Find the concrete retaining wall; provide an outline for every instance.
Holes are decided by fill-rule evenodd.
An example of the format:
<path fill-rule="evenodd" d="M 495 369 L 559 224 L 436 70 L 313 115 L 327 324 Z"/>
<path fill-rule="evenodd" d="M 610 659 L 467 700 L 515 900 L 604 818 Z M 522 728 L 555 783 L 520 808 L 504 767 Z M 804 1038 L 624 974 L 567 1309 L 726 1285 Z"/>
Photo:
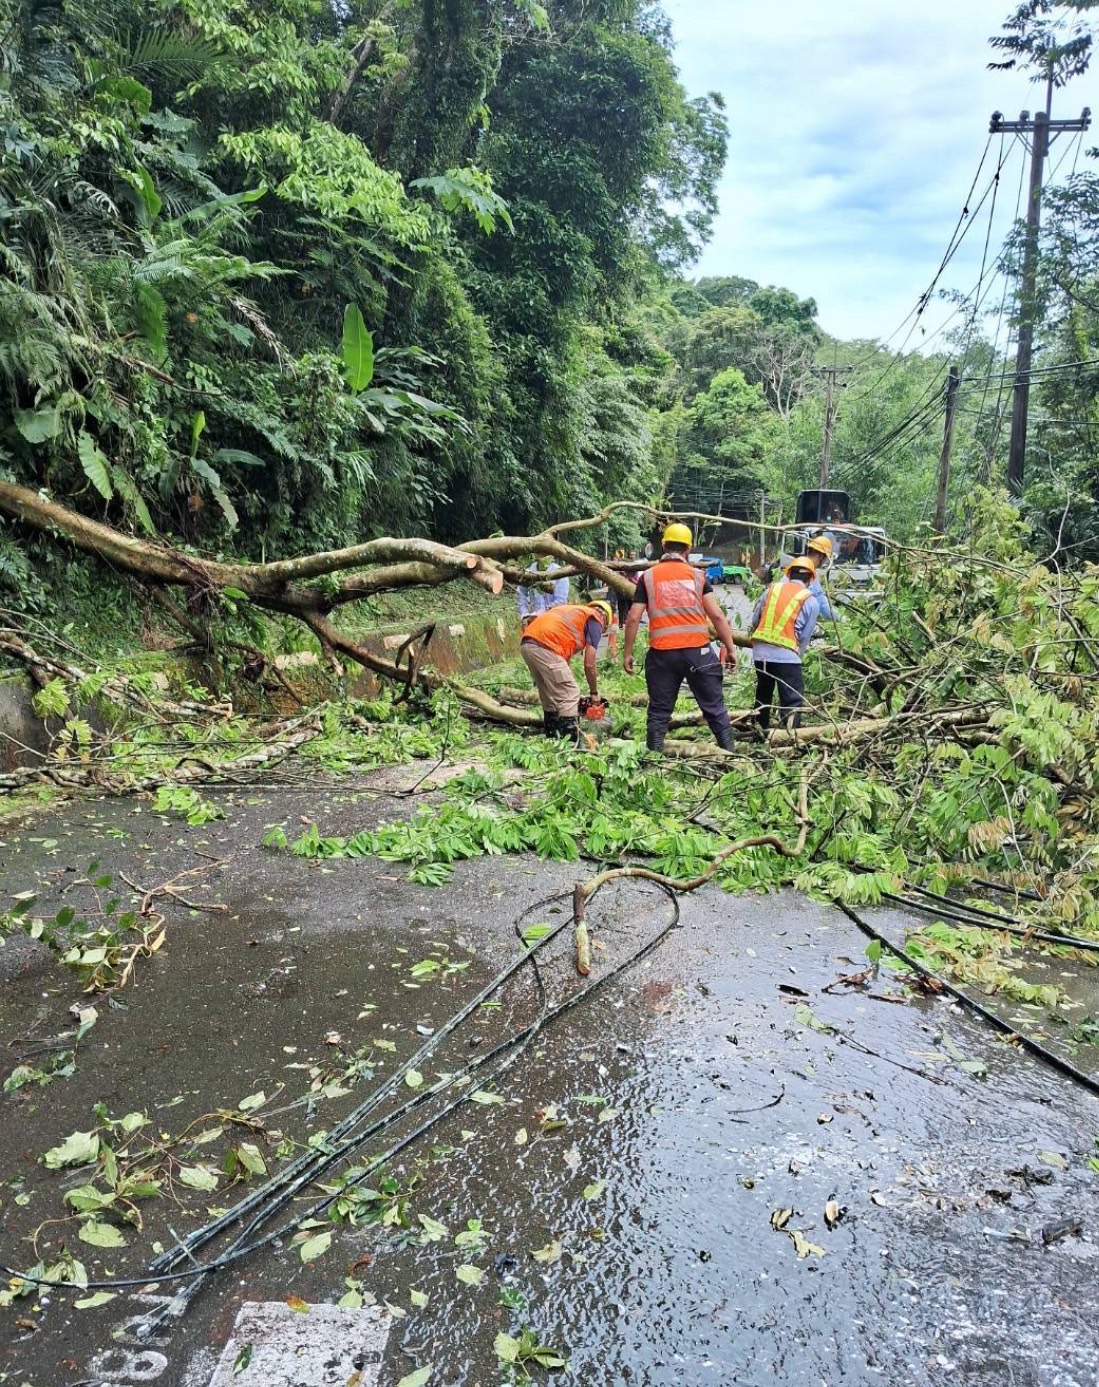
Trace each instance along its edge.
<path fill-rule="evenodd" d="M 438 622 L 421 665 L 450 676 L 487 668 L 497 663 L 515 658 L 518 652 L 519 626 L 510 606 L 498 616 L 475 615 L 468 618 Z M 29 681 L 16 675 L 0 679 L 0 769 L 9 770 L 32 763 L 49 748 L 48 729 L 34 711 L 32 703 L 33 689 Z M 311 676 L 325 674 L 322 663 L 314 652 L 299 652 L 277 658 L 276 664 L 290 682 L 311 683 Z M 408 638 L 409 632 L 385 631 L 357 635 L 364 645 L 379 656 L 392 659 Z M 348 687 L 355 697 L 375 697 L 385 681 L 367 671 L 354 671 Z M 196 670 L 187 668 L 187 677 L 196 679 Z"/>

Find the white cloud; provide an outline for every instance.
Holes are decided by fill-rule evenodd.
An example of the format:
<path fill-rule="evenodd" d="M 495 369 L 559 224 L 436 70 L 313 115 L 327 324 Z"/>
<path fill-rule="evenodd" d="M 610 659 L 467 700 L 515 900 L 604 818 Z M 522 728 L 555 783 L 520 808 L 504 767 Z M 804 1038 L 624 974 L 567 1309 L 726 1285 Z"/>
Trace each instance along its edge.
<path fill-rule="evenodd" d="M 713 89 L 724 96 L 730 128 L 730 150 L 714 237 L 693 273 L 734 274 L 785 286 L 818 301 L 822 326 L 840 337 L 888 337 L 915 305 L 938 266 L 977 169 L 993 109 L 1011 116 L 1038 103 L 1039 91 L 1020 74 L 987 72 L 989 36 L 999 32 L 1013 0 L 861 0 L 780 0 L 664 0 L 672 21 L 681 76 L 692 95 Z M 945 285 L 968 292 L 977 281 L 989 209 L 986 203 L 946 276 Z M 997 248 L 1015 213 L 1024 151 L 1016 146 L 1000 186 L 992 245 Z M 1057 95 L 1055 114 L 1074 117 L 1091 100 L 1095 81 L 1090 75 Z M 925 314 L 929 332 L 950 313 L 936 305 Z M 993 162 L 1000 146 L 997 139 L 988 153 Z"/>

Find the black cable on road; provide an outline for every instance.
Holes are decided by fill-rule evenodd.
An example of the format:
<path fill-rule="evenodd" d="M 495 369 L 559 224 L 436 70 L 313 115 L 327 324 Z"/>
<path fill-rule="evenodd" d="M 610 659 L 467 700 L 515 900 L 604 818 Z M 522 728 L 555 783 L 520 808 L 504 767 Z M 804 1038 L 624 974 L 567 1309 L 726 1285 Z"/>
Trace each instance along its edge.
<path fill-rule="evenodd" d="M 546 1024 L 572 1009 L 659 947 L 680 922 L 680 908 L 677 895 L 671 888 L 654 883 L 673 903 L 672 918 L 658 933 L 622 962 L 590 982 L 553 1007 L 545 1006 L 545 994 L 534 953 L 573 923 L 569 916 L 526 949 L 524 955 L 504 971 L 430 1039 L 432 1046 L 456 1028 L 483 999 L 528 962 L 536 969 L 543 1006 L 537 1019 L 486 1054 L 471 1061 L 459 1074 L 417 1096 L 330 1156 L 323 1152 L 308 1154 L 321 1157 L 319 1171 L 310 1167 L 307 1179 L 288 1181 L 276 1176 L 279 1196 L 275 1204 L 249 1225 L 248 1233 L 287 1204 L 304 1184 L 314 1183 L 317 1176 L 380 1130 L 407 1115 L 426 1100 L 504 1055 L 492 1077 L 497 1077 L 512 1066 Z M 56 1289 L 89 1290 L 121 1290 L 182 1281 L 197 1283 L 171 1305 L 148 1319 L 148 1333 L 159 1319 L 179 1308 L 181 1298 L 184 1306 L 208 1276 L 295 1232 L 301 1223 L 327 1210 L 343 1194 L 343 1189 L 317 1202 L 276 1229 L 253 1242 L 242 1243 L 240 1234 L 227 1251 L 212 1261 L 178 1270 L 153 1272 L 140 1277 L 73 1283 L 32 1276 L 0 1263 L 0 1273 L 11 1278 Z M 368 1164 L 346 1188 L 361 1182 L 456 1109 L 471 1096 L 467 1085 L 460 1094 Z M 169 1253 L 159 1257 L 154 1265 L 189 1257 L 196 1235 L 204 1242 L 215 1236 L 213 1223 L 196 1232 Z M 542 900 L 524 911 L 516 923 L 516 930 L 527 916 L 549 904 L 571 900 L 572 892 Z M 237 1207 L 235 1222 L 248 1209 L 262 1202 L 263 1187 Z M 382 1087 L 385 1091 L 414 1064 L 410 1060 Z M 378 1089 L 357 1111 L 377 1102 Z M 216 1222 L 218 1232 L 226 1226 L 224 1216 Z M 432 1047 L 422 1046 L 414 1060 Z"/>
<path fill-rule="evenodd" d="M 1089 1075 L 1008 1023 L 988 1008 L 923 964 L 859 916 L 850 907 L 838 900 L 833 900 L 833 904 L 849 918 L 864 935 L 877 942 L 919 976 L 931 981 L 1003 1035 L 1009 1036 L 1018 1045 L 1040 1061 L 1099 1097 L 1099 1078 Z"/>
<path fill-rule="evenodd" d="M 1099 939 L 1093 939 L 1027 926 L 1017 917 L 954 900 L 909 882 L 904 881 L 904 890 L 926 898 L 927 904 L 905 895 L 883 891 L 882 899 L 974 928 L 981 928 L 1009 933 L 1042 943 L 1092 952 L 1099 952 Z M 1007 891 L 993 883 L 975 881 L 974 885 Z M 861 873 L 868 873 L 873 869 L 856 866 L 852 869 Z M 1033 893 L 1024 893 L 1036 900 L 1041 899 Z"/>
<path fill-rule="evenodd" d="M 1026 927 L 994 912 L 985 911 L 954 902 L 939 906 L 889 892 L 882 892 L 883 899 L 971 928 L 999 931 L 1055 946 L 1099 953 L 1099 940 L 1089 939 Z"/>

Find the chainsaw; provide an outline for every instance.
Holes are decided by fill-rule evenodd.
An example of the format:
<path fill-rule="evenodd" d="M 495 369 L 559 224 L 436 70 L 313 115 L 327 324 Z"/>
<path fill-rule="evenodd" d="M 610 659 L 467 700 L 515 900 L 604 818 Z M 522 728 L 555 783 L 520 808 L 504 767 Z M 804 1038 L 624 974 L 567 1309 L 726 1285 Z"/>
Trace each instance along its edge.
<path fill-rule="evenodd" d="M 606 719 L 609 705 L 606 700 L 598 696 L 589 695 L 579 698 L 579 712 L 582 717 L 591 722 L 599 722 Z"/>

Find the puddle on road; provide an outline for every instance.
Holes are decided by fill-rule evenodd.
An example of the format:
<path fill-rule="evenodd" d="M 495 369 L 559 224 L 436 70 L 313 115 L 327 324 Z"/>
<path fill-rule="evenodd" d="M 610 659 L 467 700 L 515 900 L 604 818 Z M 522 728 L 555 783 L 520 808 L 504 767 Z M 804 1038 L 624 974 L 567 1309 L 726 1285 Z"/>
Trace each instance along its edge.
<path fill-rule="evenodd" d="M 466 1104 L 397 1158 L 390 1169 L 410 1193 L 408 1233 L 340 1227 L 328 1254 L 304 1267 L 295 1248 L 259 1253 L 206 1289 L 181 1321 L 154 1341 L 136 1341 L 122 1322 L 141 1308 L 128 1298 L 81 1314 L 58 1298 L 40 1314 L 25 1300 L 0 1316 L 0 1369 L 36 1387 L 66 1387 L 108 1370 L 116 1386 L 204 1387 L 243 1300 L 338 1300 L 350 1271 L 372 1296 L 395 1307 L 383 1384 L 431 1362 L 435 1387 L 487 1387 L 501 1381 L 494 1336 L 526 1328 L 572 1361 L 567 1380 L 588 1384 L 790 1384 L 966 1382 L 984 1387 L 1093 1387 L 1098 1356 L 1094 1149 L 1099 1104 L 1014 1052 L 942 1001 L 894 1005 L 819 992 L 861 955 L 863 941 L 841 916 L 793 896 L 735 899 L 710 891 L 684 901 L 682 927 L 637 967 L 548 1028 L 497 1085 L 502 1104 Z M 130 845 L 110 838 L 100 856 L 143 880 L 192 865 L 196 843 L 231 860 L 209 893 L 231 907 L 224 915 L 171 915 L 169 941 L 89 1034 L 72 1079 L 3 1099 L 0 1170 L 26 1182 L 1 1191 L 4 1259 L 27 1264 L 26 1231 L 59 1212 L 62 1189 L 88 1178 L 44 1173 L 34 1156 L 89 1120 L 99 1099 L 117 1113 L 154 1106 L 157 1125 L 175 1131 L 196 1115 L 284 1081 L 276 1107 L 304 1091 L 308 1071 L 286 1066 L 322 1062 L 377 1035 L 398 1047 L 376 1054 L 379 1079 L 515 953 L 514 916 L 574 880 L 576 868 L 513 861 L 464 863 L 446 892 L 393 883 L 388 863 L 339 861 L 326 870 L 258 850 L 263 824 L 298 807 L 259 801 L 198 835 L 145 818 Z M 668 921 L 665 898 L 637 884 L 604 893 L 593 906 L 596 974 L 626 957 Z M 447 1043 L 423 1070 L 456 1070 L 534 1014 L 538 996 L 525 977 Z M 0 990 L 3 1041 L 57 1023 L 77 991 L 51 971 Z M 150 1240 L 201 1222 L 205 1203 L 190 1196 L 191 1214 L 150 1201 L 146 1235 L 94 1265 L 118 1275 L 142 1269 Z M 301 1138 L 330 1123 L 366 1092 L 267 1119 Z M 543 974 L 551 999 L 580 985 L 563 946 Z M 1043 1248 L 1041 1227 L 1078 1213 L 1085 1233 Z M 965 1074 L 939 1039 L 944 1030 L 960 1053 L 989 1065 L 987 1081 Z M 427 957 L 470 966 L 417 978 L 411 968 Z M 98 844 L 85 834 L 61 853 L 79 867 Z M 440 1241 L 420 1243 L 420 1213 L 446 1226 Z M 125 821 L 124 807 L 96 810 L 107 826 Z M 484 1241 L 453 1239 L 479 1219 Z M 824 1223 L 829 1200 L 844 1212 L 831 1232 Z M 484 1272 L 479 1286 L 458 1279 L 460 1266 Z"/>

